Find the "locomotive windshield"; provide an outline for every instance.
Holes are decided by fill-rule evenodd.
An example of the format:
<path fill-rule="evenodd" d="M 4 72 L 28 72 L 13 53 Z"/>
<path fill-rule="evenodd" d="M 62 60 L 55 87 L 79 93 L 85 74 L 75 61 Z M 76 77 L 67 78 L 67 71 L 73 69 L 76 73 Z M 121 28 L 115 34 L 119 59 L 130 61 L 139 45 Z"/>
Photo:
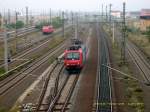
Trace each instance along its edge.
<path fill-rule="evenodd" d="M 78 53 L 72 52 L 74 53 L 68 53 L 66 57 L 67 60 L 79 60 L 80 56 L 80 54 Z"/>

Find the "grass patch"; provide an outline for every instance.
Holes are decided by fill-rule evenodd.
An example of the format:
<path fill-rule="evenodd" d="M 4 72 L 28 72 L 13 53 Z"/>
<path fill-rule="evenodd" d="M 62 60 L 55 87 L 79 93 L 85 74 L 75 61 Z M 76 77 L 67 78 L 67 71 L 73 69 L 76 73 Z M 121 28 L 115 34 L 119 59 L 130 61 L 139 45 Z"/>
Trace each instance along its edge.
<path fill-rule="evenodd" d="M 0 76 L 5 73 L 5 69 L 4 68 L 0 68 Z"/>
<path fill-rule="evenodd" d="M 17 73 L 21 70 L 23 69 L 21 68 L 27 67 L 25 66 L 29 64 L 33 61 L 31 60 L 29 61 L 28 61 L 10 70 L 8 72 L 4 72 L 4 73 L 0 75 L 0 80 L 2 80 L 11 75 L 15 73 Z"/>
<path fill-rule="evenodd" d="M 4 107 L 0 107 L 0 112 L 8 112 Z"/>
<path fill-rule="evenodd" d="M 10 110 L 8 111 L 10 112 L 21 112 L 20 109 L 20 103 L 18 103 Z"/>
<path fill-rule="evenodd" d="M 57 56 L 53 56 L 47 61 L 51 64 L 55 61 Z"/>
<path fill-rule="evenodd" d="M 53 38 L 49 45 L 49 47 L 50 49 L 57 46 L 58 45 L 66 39 L 61 37 L 60 37 L 57 37 Z"/>

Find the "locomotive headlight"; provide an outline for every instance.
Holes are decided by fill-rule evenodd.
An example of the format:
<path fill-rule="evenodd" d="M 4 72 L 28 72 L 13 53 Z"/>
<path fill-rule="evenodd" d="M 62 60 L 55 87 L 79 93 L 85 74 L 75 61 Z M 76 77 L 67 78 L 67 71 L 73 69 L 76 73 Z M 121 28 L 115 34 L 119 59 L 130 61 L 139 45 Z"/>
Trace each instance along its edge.
<path fill-rule="evenodd" d="M 67 66 L 69 65 L 68 63 Z"/>
<path fill-rule="evenodd" d="M 78 62 L 77 64 L 79 65 L 81 63 Z"/>

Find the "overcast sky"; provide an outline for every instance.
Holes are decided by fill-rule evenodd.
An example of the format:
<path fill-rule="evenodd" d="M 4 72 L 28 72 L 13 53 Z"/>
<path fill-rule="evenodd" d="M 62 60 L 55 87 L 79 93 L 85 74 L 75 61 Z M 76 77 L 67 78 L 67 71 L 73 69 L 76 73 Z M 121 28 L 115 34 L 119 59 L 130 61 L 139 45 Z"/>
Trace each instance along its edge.
<path fill-rule="evenodd" d="M 39 9 L 40 10 L 46 10 L 50 8 L 52 8 L 54 10 L 65 10 L 82 11 L 98 11 L 103 3 L 104 5 L 112 3 L 113 7 L 111 8 L 114 10 L 121 10 L 122 8 L 122 4 L 123 0 L 0 0 L 0 9 L 1 11 L 5 9 L 5 10 L 9 9 L 18 10 L 24 8 L 26 7 L 24 6 L 28 6 L 30 9 L 35 10 Z M 126 0 L 127 4 L 127 11 L 134 11 L 139 10 L 143 8 L 150 8 L 150 0 Z"/>

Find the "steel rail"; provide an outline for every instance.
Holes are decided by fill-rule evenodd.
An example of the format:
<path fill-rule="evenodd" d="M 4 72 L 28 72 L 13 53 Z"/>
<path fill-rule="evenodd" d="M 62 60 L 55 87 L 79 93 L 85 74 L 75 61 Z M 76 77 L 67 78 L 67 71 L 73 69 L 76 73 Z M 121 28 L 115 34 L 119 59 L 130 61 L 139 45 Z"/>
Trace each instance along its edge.
<path fill-rule="evenodd" d="M 44 85 L 43 89 L 39 98 L 39 100 L 38 105 L 36 110 L 37 112 L 40 111 L 40 108 L 42 104 L 44 97 L 48 86 L 48 82 L 49 84 L 51 74 L 53 73 L 59 64 L 57 62 L 52 69 L 52 70 L 48 72 L 48 77 L 47 77 L 45 82 Z M 59 74 L 58 77 L 60 75 L 64 67 L 65 66 L 62 66 L 58 73 Z M 50 99 L 49 98 L 49 100 L 50 100 Z"/>
<path fill-rule="evenodd" d="M 98 32 L 100 33 L 101 40 L 99 38 L 98 42 L 99 40 L 101 44 L 99 51 L 100 49 L 99 54 L 100 52 L 101 56 L 99 60 L 100 61 L 99 63 L 100 65 L 98 69 L 99 73 L 98 71 L 98 81 L 97 98 L 96 111 L 99 112 L 111 112 L 113 111 L 112 102 L 112 90 L 111 86 L 110 73 L 109 69 L 106 67 L 102 66 L 103 64 L 108 65 L 110 63 L 109 56 L 109 51 L 108 44 L 106 39 L 107 37 L 103 34 L 105 33 L 102 28 L 98 28 Z M 99 31 L 100 29 L 100 32 Z"/>

